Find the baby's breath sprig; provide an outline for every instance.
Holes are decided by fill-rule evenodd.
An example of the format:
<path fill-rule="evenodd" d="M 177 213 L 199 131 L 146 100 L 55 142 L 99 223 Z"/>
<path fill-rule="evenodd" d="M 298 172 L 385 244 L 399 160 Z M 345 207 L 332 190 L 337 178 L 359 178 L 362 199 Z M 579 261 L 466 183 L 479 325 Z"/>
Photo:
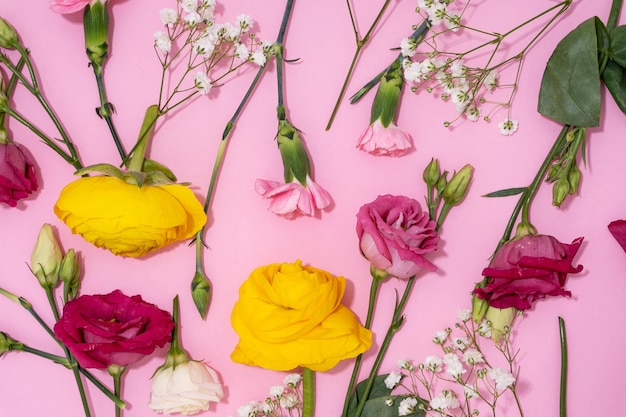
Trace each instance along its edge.
<path fill-rule="evenodd" d="M 303 398 L 302 387 L 302 376 L 296 372 L 285 376 L 283 381 L 283 385 L 272 386 L 269 391 L 269 394 L 264 401 L 251 401 L 241 406 L 237 410 L 236 417 L 282 417 L 286 416 L 295 417 L 300 417 L 302 414 Z"/>

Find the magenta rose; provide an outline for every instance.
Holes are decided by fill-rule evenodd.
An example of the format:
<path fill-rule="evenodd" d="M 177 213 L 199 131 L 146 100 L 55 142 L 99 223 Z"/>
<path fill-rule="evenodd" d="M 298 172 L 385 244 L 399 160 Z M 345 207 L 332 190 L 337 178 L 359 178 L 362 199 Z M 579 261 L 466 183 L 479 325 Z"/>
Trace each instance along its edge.
<path fill-rule="evenodd" d="M 487 300 L 491 307 L 502 308 L 514 307 L 519 310 L 529 309 L 534 301 L 549 296 L 570 296 L 571 292 L 564 289 L 567 273 L 577 273 L 583 270 L 582 264 L 574 268 L 572 262 L 583 240 L 582 236 L 576 239 L 570 244 L 560 243 L 556 238 L 546 235 L 529 235 L 505 243 L 495 255 L 489 266 L 482 271 L 483 275 L 490 278 L 489 283 L 483 288 L 476 288 L 474 292 L 478 298 Z"/>
<path fill-rule="evenodd" d="M 138 295 L 128 297 L 118 290 L 105 295 L 85 295 L 68 302 L 64 307 L 62 316 L 54 327 L 54 333 L 67 347 L 83 368 L 106 368 L 111 365 L 125 366 L 135 362 L 154 351 L 156 347 L 162 347 L 171 340 L 171 334 L 174 324 L 170 314 L 145 301 Z"/>
<path fill-rule="evenodd" d="M 33 162 L 27 152 L 22 146 L 15 142 L 9 141 L 5 143 L 0 143 L 0 202 L 7 204 L 12 207 L 17 206 L 17 201 L 26 197 L 38 189 L 38 185 Z"/>
<path fill-rule="evenodd" d="M 374 201 L 361 207 L 357 215 L 357 232 L 360 242 L 360 248 L 362 253 L 374 267 L 398 278 L 407 279 L 423 269 L 430 271 L 436 270 L 436 266 L 423 256 L 436 250 L 439 241 L 439 237 L 435 229 L 436 223 L 430 219 L 428 213 L 423 211 L 420 205 L 416 200 L 402 196 L 383 195 L 379 197 Z"/>

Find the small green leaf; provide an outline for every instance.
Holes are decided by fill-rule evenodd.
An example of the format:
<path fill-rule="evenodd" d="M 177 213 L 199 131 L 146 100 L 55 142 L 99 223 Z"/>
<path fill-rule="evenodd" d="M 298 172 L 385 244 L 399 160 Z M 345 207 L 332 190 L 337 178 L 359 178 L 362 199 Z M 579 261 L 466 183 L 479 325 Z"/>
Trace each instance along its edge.
<path fill-rule="evenodd" d="M 621 111 L 626 113 L 626 76 L 624 68 L 615 62 L 613 61 L 608 61 L 606 66 L 602 75 L 602 79 Z"/>
<path fill-rule="evenodd" d="M 538 112 L 563 124 L 586 127 L 599 125 L 601 102 L 600 75 L 599 71 L 596 23 L 602 24 L 597 17 L 592 17 L 581 24 L 561 40 L 555 49 L 547 64 L 543 75 L 539 98 Z"/>
<path fill-rule="evenodd" d="M 618 64 L 623 67 L 626 67 L 626 25 L 616 27 L 610 34 L 609 53 L 609 57 Z"/>
<path fill-rule="evenodd" d="M 502 197 L 515 195 L 520 194 L 526 191 L 528 187 L 521 187 L 517 188 L 510 188 L 497 191 L 484 195 L 484 197 Z"/>

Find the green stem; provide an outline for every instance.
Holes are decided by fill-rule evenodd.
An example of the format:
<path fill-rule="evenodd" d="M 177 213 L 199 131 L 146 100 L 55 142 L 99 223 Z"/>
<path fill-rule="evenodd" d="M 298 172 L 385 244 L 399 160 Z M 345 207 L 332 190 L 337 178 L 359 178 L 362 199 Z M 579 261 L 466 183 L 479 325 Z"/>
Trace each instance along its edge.
<path fill-rule="evenodd" d="M 70 364 L 67 358 L 56 355 L 43 351 L 23 345 L 19 350 L 36 355 L 37 356 L 53 361 L 55 363 L 62 365 L 67 368 L 70 368 Z"/>
<path fill-rule="evenodd" d="M 123 366 L 114 365 L 110 365 L 107 369 L 110 375 L 113 377 L 114 393 L 116 397 L 121 398 L 122 383 L 121 380 L 123 374 L 126 368 Z M 121 410 L 124 409 L 117 404 L 115 406 L 115 417 L 121 417 Z"/>
<path fill-rule="evenodd" d="M 113 111 L 113 105 L 108 101 L 103 79 L 103 67 L 92 64 L 97 84 L 100 102 L 100 107 L 96 109 L 98 115 L 106 121 L 117 149 L 122 161 L 125 161 L 127 156 L 113 122 L 111 115 Z"/>
<path fill-rule="evenodd" d="M 613 0 L 610 11 L 609 17 L 607 23 L 607 30 L 609 35 L 617 25 L 617 24 L 621 10 L 623 0 Z"/>
<path fill-rule="evenodd" d="M 306 368 L 302 368 L 303 384 L 303 406 L 302 417 L 314 417 L 315 401 L 315 372 L 310 369 Z"/>
<path fill-rule="evenodd" d="M 416 276 L 413 276 L 408 279 L 402 298 L 395 308 L 391 323 L 388 329 L 377 355 L 366 383 L 364 391 L 359 401 L 356 411 L 352 417 L 360 417 L 367 401 L 382 362 L 395 333 L 399 330 L 404 320 L 403 315 L 404 308 L 414 284 Z"/>
<path fill-rule="evenodd" d="M 559 417 L 566 417 L 567 413 L 566 408 L 566 397 L 568 357 L 567 346 L 566 333 L 564 319 L 560 316 L 558 317 L 560 337 L 561 351 L 561 362 L 560 385 L 560 400 Z"/>
<path fill-rule="evenodd" d="M 382 280 L 373 276 L 370 291 L 368 308 L 366 320 L 364 326 L 366 329 L 370 329 L 374 311 Z M 363 355 L 359 354 L 356 358 L 344 401 L 344 404 L 342 413 L 342 417 L 346 417 L 350 401 L 358 375 Z"/>
<path fill-rule="evenodd" d="M 278 107 L 284 107 L 284 99 L 283 76 L 283 43 L 287 27 L 293 7 L 294 0 L 287 0 L 278 36 L 276 42 L 277 47 L 276 58 L 277 80 Z"/>
<path fill-rule="evenodd" d="M 342 101 L 346 91 L 357 61 L 363 48 L 369 40 L 371 34 L 376 27 L 390 3 L 390 0 L 386 0 L 364 37 L 361 39 L 358 32 L 350 3 L 350 1 L 348 0 L 347 3 L 349 13 L 352 25 L 355 33 L 356 49 L 347 73 L 327 124 L 326 129 L 328 131 L 331 127 L 341 102 Z"/>

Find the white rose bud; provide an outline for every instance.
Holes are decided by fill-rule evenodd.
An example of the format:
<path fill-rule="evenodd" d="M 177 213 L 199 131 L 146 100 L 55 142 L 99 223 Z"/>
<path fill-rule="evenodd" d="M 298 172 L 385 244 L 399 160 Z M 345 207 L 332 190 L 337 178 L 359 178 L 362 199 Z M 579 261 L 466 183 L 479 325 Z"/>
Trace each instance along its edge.
<path fill-rule="evenodd" d="M 59 271 L 63 256 L 60 246 L 56 239 L 51 225 L 46 223 L 42 227 L 39 233 L 37 241 L 31 255 L 31 271 L 37 278 L 41 286 L 52 288 L 57 284 L 59 276 Z"/>

